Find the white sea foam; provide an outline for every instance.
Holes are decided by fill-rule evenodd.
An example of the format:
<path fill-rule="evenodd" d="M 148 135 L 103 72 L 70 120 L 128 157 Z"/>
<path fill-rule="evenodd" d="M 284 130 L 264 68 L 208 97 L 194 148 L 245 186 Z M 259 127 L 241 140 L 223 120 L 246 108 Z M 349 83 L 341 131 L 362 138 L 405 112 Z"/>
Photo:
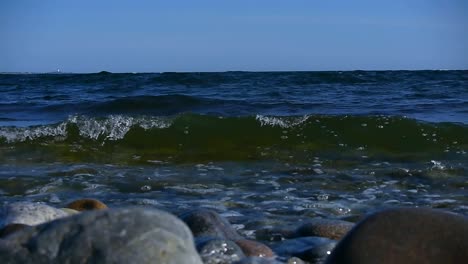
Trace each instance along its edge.
<path fill-rule="evenodd" d="M 27 140 L 31 140 L 42 137 L 63 137 L 67 135 L 66 126 L 66 121 L 57 125 L 53 125 L 32 127 L 25 128 L 19 127 L 2 127 L 0 130 L 0 138 L 4 138 L 8 143 L 15 142 L 22 142 Z"/>
<path fill-rule="evenodd" d="M 289 118 L 275 117 L 270 116 L 256 115 L 256 120 L 260 122 L 261 126 L 278 126 L 282 128 L 290 128 L 299 125 L 303 123 L 309 119 L 309 116 L 305 116 L 293 118 Z"/>
<path fill-rule="evenodd" d="M 113 115 L 105 118 L 93 118 L 82 116 L 73 116 L 68 118 L 68 120 L 54 125 L 45 125 L 30 127 L 4 127 L 0 128 L 0 138 L 4 138 L 8 143 L 15 142 L 21 142 L 29 140 L 32 140 L 43 137 L 51 137 L 56 138 L 65 137 L 68 135 L 67 128 L 68 125 L 73 124 L 78 127 L 80 136 L 96 140 L 103 137 L 106 140 L 118 140 L 124 138 L 124 137 L 132 127 L 137 126 L 147 130 L 153 128 L 166 128 L 170 126 L 172 122 L 169 119 L 160 117 L 132 117 L 120 115 Z"/>
<path fill-rule="evenodd" d="M 432 169 L 444 170 L 445 168 L 445 167 L 442 163 L 442 162 L 434 160 L 431 160 L 431 162 L 432 166 L 433 164 Z"/>
<path fill-rule="evenodd" d="M 77 125 L 81 136 L 93 139 L 97 139 L 104 136 L 106 140 L 115 140 L 122 139 L 133 126 L 138 126 L 146 130 L 153 128 L 168 128 L 172 123 L 159 117 L 133 117 L 118 115 L 114 115 L 103 119 L 80 117 L 70 117 L 69 122 Z"/>

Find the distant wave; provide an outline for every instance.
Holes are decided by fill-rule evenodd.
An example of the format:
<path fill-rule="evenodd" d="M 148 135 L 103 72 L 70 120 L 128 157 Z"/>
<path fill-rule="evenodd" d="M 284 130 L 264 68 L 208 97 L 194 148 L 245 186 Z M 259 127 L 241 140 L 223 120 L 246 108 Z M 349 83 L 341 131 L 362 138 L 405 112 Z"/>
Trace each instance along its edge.
<path fill-rule="evenodd" d="M 195 111 L 201 108 L 207 108 L 221 106 L 230 102 L 229 101 L 212 99 L 178 94 L 171 95 L 149 96 L 134 96 L 115 99 L 103 102 L 95 103 L 85 109 L 89 113 L 103 113 L 107 114 L 116 113 L 124 113 L 131 114 L 140 113 L 147 114 L 154 113 L 163 115 L 172 114 L 188 111 Z"/>
<path fill-rule="evenodd" d="M 466 114 L 468 110 L 468 71 L 339 71 L 337 72 L 231 72 L 209 73 L 143 73 L 133 74 L 127 73 L 117 74 L 104 72 L 93 74 L 56 74 L 0 75 L 0 89 L 2 93 L 0 100 L 0 118 L 3 118 L 2 125 L 8 125 L 7 118 L 26 124 L 31 121 L 38 123 L 43 120 L 43 124 L 58 122 L 71 115 L 82 115 L 92 117 L 105 117 L 111 115 L 122 115 L 171 116 L 189 113 L 231 117 L 242 116 L 246 117 L 258 114 L 269 116 L 316 115 L 372 115 L 407 116 L 415 119 L 433 122 L 456 122 L 468 124 L 468 118 Z"/>

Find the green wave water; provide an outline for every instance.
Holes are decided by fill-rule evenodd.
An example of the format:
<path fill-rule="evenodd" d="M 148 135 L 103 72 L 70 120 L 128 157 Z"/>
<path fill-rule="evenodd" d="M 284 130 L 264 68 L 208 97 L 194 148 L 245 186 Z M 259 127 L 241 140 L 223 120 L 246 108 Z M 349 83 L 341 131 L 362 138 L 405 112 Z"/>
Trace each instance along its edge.
<path fill-rule="evenodd" d="M 293 158 L 296 162 L 301 161 L 305 162 L 317 155 L 326 155 L 335 157 L 378 158 L 417 160 L 432 158 L 441 158 L 456 159 L 462 157 L 468 149 L 468 128 L 465 124 L 443 123 L 429 123 L 403 117 L 369 116 L 334 116 L 314 115 L 281 117 L 269 116 L 225 117 L 190 114 L 185 114 L 172 117 L 150 117 L 146 116 L 134 117 L 117 115 L 104 118 L 93 118 L 81 116 L 70 117 L 67 121 L 56 124 L 22 128 L 14 127 L 0 127 L 0 146 L 3 160 L 17 156 L 19 152 L 34 160 L 38 154 L 43 159 L 83 162 L 102 162 L 131 163 L 158 160 L 178 162 L 247 160 L 287 160 Z"/>

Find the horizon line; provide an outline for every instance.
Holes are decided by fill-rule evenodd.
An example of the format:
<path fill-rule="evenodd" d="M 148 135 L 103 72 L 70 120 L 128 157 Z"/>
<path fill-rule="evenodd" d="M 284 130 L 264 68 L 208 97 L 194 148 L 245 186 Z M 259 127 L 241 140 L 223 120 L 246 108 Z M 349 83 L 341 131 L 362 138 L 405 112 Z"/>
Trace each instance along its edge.
<path fill-rule="evenodd" d="M 76 72 L 54 71 L 43 72 L 35 71 L 0 71 L 0 74 L 65 74 L 143 74 L 166 73 L 222 73 L 237 72 L 254 73 L 293 72 L 355 72 L 359 71 L 368 72 L 400 71 L 468 71 L 468 68 L 464 69 L 364 69 L 342 70 L 257 70 L 259 71 L 251 70 L 236 70 L 214 71 L 119 71 L 113 72 L 105 70 L 93 72 Z"/>

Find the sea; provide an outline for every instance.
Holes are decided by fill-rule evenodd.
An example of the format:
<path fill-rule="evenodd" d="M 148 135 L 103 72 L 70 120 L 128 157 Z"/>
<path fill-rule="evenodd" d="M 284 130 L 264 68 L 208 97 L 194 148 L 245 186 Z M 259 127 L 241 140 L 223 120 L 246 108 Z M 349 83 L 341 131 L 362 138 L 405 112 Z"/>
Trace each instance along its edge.
<path fill-rule="evenodd" d="M 388 207 L 416 207 L 439 208 L 468 216 L 468 71 L 432 70 L 428 71 L 341 71 L 317 72 L 112 73 L 104 72 L 89 74 L 52 73 L 46 74 L 0 74 L 0 204 L 22 201 L 40 202 L 58 207 L 80 198 L 97 198 L 111 207 L 142 206 L 157 208 L 177 214 L 196 208 L 210 208 L 229 218 L 243 235 L 253 236 L 254 231 L 266 226 L 287 226 L 316 217 L 331 219 L 356 219 L 365 214 Z"/>

